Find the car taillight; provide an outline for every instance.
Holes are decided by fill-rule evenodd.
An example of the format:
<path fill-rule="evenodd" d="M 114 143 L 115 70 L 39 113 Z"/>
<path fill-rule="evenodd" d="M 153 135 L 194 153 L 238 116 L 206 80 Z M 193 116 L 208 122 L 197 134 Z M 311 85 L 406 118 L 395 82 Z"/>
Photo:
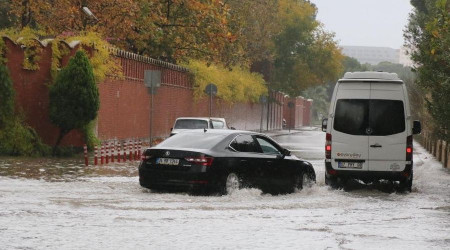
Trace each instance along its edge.
<path fill-rule="evenodd" d="M 150 155 L 141 155 L 141 161 L 145 161 L 151 159 L 152 156 Z"/>
<path fill-rule="evenodd" d="M 413 137 L 412 135 L 407 137 L 406 148 L 406 161 L 412 161 L 413 149 Z"/>
<path fill-rule="evenodd" d="M 326 159 L 331 159 L 331 154 L 332 146 L 331 148 L 332 141 L 332 137 L 330 133 L 327 133 L 326 136 L 325 153 Z"/>
<path fill-rule="evenodd" d="M 211 166 L 214 158 L 212 157 L 186 157 L 185 160 L 194 164 L 204 166 Z"/>

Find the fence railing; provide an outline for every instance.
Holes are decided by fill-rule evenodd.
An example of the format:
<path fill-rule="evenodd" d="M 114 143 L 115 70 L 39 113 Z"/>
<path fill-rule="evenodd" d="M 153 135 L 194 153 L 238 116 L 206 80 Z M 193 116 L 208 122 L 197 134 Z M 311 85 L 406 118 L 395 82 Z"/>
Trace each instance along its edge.
<path fill-rule="evenodd" d="M 427 151 L 431 153 L 437 160 L 443 164 L 443 167 L 450 168 L 450 160 L 449 162 L 450 154 L 450 143 L 447 142 L 443 140 L 437 139 L 433 137 L 429 134 L 429 133 L 425 132 L 422 135 L 422 142 Z"/>

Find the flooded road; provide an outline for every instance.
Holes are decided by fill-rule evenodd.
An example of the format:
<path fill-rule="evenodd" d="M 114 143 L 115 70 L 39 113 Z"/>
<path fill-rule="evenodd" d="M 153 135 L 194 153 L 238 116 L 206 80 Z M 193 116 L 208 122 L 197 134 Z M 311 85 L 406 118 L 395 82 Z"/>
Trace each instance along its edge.
<path fill-rule="evenodd" d="M 415 167 L 413 189 L 411 193 L 386 192 L 384 187 L 358 186 L 350 191 L 333 190 L 324 185 L 324 166 L 323 155 L 324 133 L 316 131 L 305 131 L 291 135 L 281 136 L 274 138 L 298 156 L 309 160 L 314 166 L 317 176 L 317 185 L 293 194 L 274 196 L 262 193 L 257 189 L 245 189 L 229 196 L 196 196 L 180 193 L 154 193 L 139 186 L 137 174 L 137 162 L 84 167 L 82 160 L 0 159 L 0 249 L 118 249 L 130 248 L 143 249 L 212 248 L 236 249 L 287 249 L 381 249 L 448 249 L 450 245 L 450 172 L 442 167 L 421 147 L 416 144 L 414 158 Z"/>

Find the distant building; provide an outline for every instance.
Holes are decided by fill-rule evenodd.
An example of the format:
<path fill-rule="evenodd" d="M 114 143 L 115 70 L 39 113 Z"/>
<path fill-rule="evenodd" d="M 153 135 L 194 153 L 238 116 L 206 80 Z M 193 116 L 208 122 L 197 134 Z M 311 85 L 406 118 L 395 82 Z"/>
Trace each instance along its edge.
<path fill-rule="evenodd" d="M 352 57 L 358 60 L 361 64 L 368 63 L 374 65 L 378 64 L 378 63 L 387 61 L 393 63 L 399 63 L 400 53 L 400 49 L 394 49 L 386 47 L 379 47 L 357 46 L 342 46 L 343 54 L 347 56 Z"/>

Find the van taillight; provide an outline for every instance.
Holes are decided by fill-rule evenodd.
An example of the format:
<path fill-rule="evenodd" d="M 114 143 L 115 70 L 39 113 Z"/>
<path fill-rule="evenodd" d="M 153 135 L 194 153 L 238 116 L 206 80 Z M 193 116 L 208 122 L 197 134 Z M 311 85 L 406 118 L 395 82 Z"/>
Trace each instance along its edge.
<path fill-rule="evenodd" d="M 331 145 L 332 141 L 332 137 L 330 133 L 327 133 L 326 136 L 325 153 L 326 159 L 331 159 L 331 149 L 332 149 Z"/>
<path fill-rule="evenodd" d="M 412 161 L 413 149 L 413 137 L 412 135 L 407 137 L 406 148 L 406 161 Z"/>

